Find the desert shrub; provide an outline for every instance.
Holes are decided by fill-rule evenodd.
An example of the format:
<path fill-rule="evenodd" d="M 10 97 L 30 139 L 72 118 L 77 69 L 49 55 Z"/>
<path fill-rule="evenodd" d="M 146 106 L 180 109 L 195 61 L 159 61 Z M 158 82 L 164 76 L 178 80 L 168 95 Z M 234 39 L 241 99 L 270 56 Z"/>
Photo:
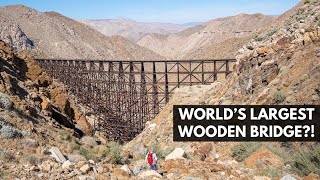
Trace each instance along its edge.
<path fill-rule="evenodd" d="M 122 147 L 120 143 L 118 142 L 113 142 L 113 141 L 108 143 L 108 146 L 110 150 L 108 156 L 109 161 L 114 164 L 120 164 L 122 159 L 121 154 Z"/>
<path fill-rule="evenodd" d="M 79 150 L 79 154 L 83 156 L 88 160 L 93 159 L 93 156 L 89 149 L 90 148 L 83 147 L 85 146 L 80 146 Z"/>
<path fill-rule="evenodd" d="M 262 147 L 269 149 L 273 153 L 280 157 L 284 160 L 284 164 L 290 165 L 291 168 L 289 169 L 292 173 L 296 173 L 300 176 L 305 176 L 311 173 L 314 173 L 320 175 L 320 143 L 315 143 L 307 145 L 302 145 L 298 147 L 294 147 L 291 143 L 273 143 L 267 142 L 269 143 L 247 142 L 243 142 L 234 146 L 231 150 L 231 156 L 235 158 L 236 160 L 240 162 L 244 160 L 258 149 Z M 271 177 L 280 177 L 283 175 L 282 168 L 274 169 L 271 167 L 267 167 L 269 168 L 261 169 L 257 174 Z"/>
<path fill-rule="evenodd" d="M 65 140 L 69 142 L 75 141 L 74 137 L 68 134 L 65 130 L 61 130 L 59 133 L 60 138 L 61 140 Z"/>
<path fill-rule="evenodd" d="M 0 135 L 6 138 L 10 138 L 10 139 L 14 138 L 23 137 L 29 135 L 29 132 L 25 131 L 20 131 L 11 126 L 10 124 L 5 122 L 1 117 L 0 120 Z"/>
<path fill-rule="evenodd" d="M 291 161 L 292 171 L 302 176 L 309 175 L 307 174 L 314 173 L 320 175 L 320 146 L 318 145 L 314 145 L 310 146 L 304 146 L 300 148 L 296 152 L 292 157 L 292 163 Z"/>
<path fill-rule="evenodd" d="M 84 156 L 87 160 L 94 160 L 95 162 L 99 162 L 104 159 L 106 158 L 113 159 L 117 159 L 113 157 L 116 156 L 115 153 L 116 152 L 111 152 L 111 150 L 109 147 L 101 145 L 93 147 L 89 147 L 77 145 L 75 145 L 75 148 L 78 149 L 80 155 Z M 121 150 L 120 148 L 119 152 L 120 154 L 120 150 Z"/>
<path fill-rule="evenodd" d="M 305 4 L 311 3 L 310 2 L 310 0 L 305 0 L 304 3 Z"/>
<path fill-rule="evenodd" d="M 23 135 L 21 134 L 14 128 L 10 126 L 4 125 L 6 126 L 2 126 L 0 130 L 0 135 L 1 135 L 6 138 L 11 138 L 9 139 L 20 137 Z"/>
<path fill-rule="evenodd" d="M 280 103 L 284 101 L 285 100 L 285 96 L 282 92 L 278 91 L 276 91 L 273 95 L 273 101 L 276 103 Z"/>
<path fill-rule="evenodd" d="M 80 150 L 81 147 L 82 146 L 76 143 L 72 143 L 70 146 L 71 150 L 73 151 Z"/>
<path fill-rule="evenodd" d="M 99 145 L 100 146 L 96 146 L 92 148 L 92 151 L 94 155 L 96 158 L 97 159 L 100 161 L 102 159 L 106 158 L 110 152 L 110 150 L 107 146 Z"/>
<path fill-rule="evenodd" d="M 320 19 L 317 24 L 320 28 Z"/>
<path fill-rule="evenodd" d="M 28 155 L 24 157 L 24 160 L 28 162 L 28 163 L 32 165 L 36 165 L 41 164 L 41 159 L 40 159 L 35 156 L 31 155 Z"/>
<path fill-rule="evenodd" d="M 13 106 L 13 102 L 10 100 L 9 96 L 3 93 L 0 93 L 0 108 L 6 110 L 12 110 Z"/>
<path fill-rule="evenodd" d="M 267 37 L 268 35 L 269 37 L 273 35 L 277 32 L 277 29 L 273 28 L 272 30 L 267 33 Z"/>
<path fill-rule="evenodd" d="M 244 160 L 259 148 L 261 147 L 261 143 L 255 142 L 242 142 L 234 146 L 231 150 L 231 156 L 235 158 L 235 160 L 239 161 L 240 162 Z"/>
<path fill-rule="evenodd" d="M 278 178 L 283 176 L 283 170 L 281 168 L 277 168 L 269 167 L 268 168 L 264 168 L 259 170 L 257 173 L 257 174 L 261 176 L 265 176 L 269 177 L 273 179 L 274 178 Z"/>
<path fill-rule="evenodd" d="M 166 148 L 164 149 L 159 146 L 158 143 L 155 143 L 151 145 L 148 149 L 153 149 L 154 153 L 156 154 L 158 159 L 163 159 L 175 149 L 172 147 Z"/>
<path fill-rule="evenodd" d="M 5 162 L 9 162 L 13 160 L 15 158 L 11 155 L 6 153 L 2 150 L 0 148 L 0 160 Z"/>
<path fill-rule="evenodd" d="M 297 15 L 296 17 L 296 21 L 299 21 L 304 19 L 305 17 L 302 15 Z"/>
<path fill-rule="evenodd" d="M 8 172 L 4 170 L 2 170 L 0 168 L 0 178 L 6 179 L 5 178 L 7 175 L 8 177 Z"/>
<path fill-rule="evenodd" d="M 262 41 L 264 38 L 260 36 L 256 35 L 254 38 L 255 41 Z"/>

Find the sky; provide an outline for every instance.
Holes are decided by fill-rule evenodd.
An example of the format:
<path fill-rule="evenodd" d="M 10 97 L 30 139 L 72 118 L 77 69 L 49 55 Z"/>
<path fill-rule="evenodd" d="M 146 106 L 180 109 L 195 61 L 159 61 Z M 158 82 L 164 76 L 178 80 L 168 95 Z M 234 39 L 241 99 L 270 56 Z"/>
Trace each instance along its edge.
<path fill-rule="evenodd" d="M 0 0 L 0 6 L 20 4 L 30 7 L 42 12 L 49 11 L 55 11 L 68 17 L 75 19 L 109 19 L 124 18 L 142 22 L 162 22 L 179 23 L 179 24 L 191 22 L 205 22 L 215 18 L 236 15 L 240 13 L 261 13 L 267 15 L 279 15 L 291 8 L 301 0 Z"/>

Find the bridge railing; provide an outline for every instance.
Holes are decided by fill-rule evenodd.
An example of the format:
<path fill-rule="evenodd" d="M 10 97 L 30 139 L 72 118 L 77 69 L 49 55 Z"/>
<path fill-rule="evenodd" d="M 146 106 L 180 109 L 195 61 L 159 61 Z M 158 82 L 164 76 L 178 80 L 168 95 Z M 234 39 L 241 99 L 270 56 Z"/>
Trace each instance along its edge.
<path fill-rule="evenodd" d="M 89 108 L 97 118 L 95 122 L 95 129 L 106 134 L 109 139 L 117 139 L 128 140 L 134 137 L 143 130 L 146 122 L 157 115 L 169 100 L 174 90 L 182 86 L 203 85 L 212 83 L 217 80 L 224 78 L 232 72 L 232 67 L 235 62 L 235 59 L 207 60 L 183 60 L 175 61 L 171 60 L 157 61 L 112 61 L 90 60 L 73 60 L 37 59 L 36 61 L 52 76 L 68 86 L 79 102 Z"/>

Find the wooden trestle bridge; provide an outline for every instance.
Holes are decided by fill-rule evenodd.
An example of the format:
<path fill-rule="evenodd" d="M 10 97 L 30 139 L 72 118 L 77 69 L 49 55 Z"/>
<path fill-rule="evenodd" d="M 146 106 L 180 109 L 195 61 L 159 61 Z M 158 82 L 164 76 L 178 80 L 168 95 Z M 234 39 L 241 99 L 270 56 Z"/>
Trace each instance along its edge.
<path fill-rule="evenodd" d="M 186 86 L 210 84 L 220 78 L 223 78 L 231 72 L 235 59 L 207 60 L 176 60 L 154 61 L 143 61 L 79 60 L 47 59 L 36 59 L 40 66 L 50 75 L 66 85 L 75 96 L 78 102 L 90 109 L 90 113 L 96 116 L 95 129 L 106 134 L 109 139 L 116 140 L 130 140 L 143 130 L 146 122 L 157 115 L 167 102 L 175 89 L 182 86 Z"/>

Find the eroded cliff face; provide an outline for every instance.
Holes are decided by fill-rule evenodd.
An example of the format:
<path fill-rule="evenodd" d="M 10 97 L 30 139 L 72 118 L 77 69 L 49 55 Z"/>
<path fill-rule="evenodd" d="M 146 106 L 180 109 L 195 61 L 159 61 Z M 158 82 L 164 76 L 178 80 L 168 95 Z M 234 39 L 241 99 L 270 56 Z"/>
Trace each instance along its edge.
<path fill-rule="evenodd" d="M 57 82 L 56 82 L 43 71 L 27 54 L 22 52 L 16 55 L 7 44 L 0 40 L 1 76 L 0 90 L 2 94 L 5 94 L 12 99 L 14 109 L 34 117 L 43 116 L 46 120 L 54 119 L 61 122 L 64 125 L 69 128 L 77 127 L 87 133 L 91 133 L 92 129 L 89 123 L 87 123 L 79 107 L 68 97 L 68 93 L 65 87 Z"/>

